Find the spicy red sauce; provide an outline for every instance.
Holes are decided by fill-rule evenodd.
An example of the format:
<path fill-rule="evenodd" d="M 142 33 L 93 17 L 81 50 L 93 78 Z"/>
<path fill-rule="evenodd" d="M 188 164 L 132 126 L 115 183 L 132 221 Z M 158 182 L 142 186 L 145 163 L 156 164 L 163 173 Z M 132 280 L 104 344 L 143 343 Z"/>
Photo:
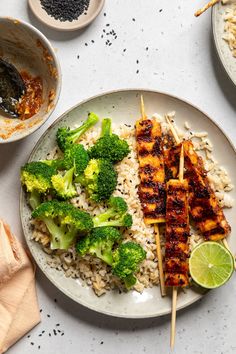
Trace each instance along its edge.
<path fill-rule="evenodd" d="M 25 120 L 31 117 L 36 114 L 39 110 L 42 103 L 42 96 L 43 86 L 42 81 L 40 77 L 34 77 L 30 76 L 27 72 L 21 72 L 21 76 L 24 82 L 26 87 L 26 91 L 21 100 L 19 104 L 17 109 L 19 116 L 21 120 Z"/>

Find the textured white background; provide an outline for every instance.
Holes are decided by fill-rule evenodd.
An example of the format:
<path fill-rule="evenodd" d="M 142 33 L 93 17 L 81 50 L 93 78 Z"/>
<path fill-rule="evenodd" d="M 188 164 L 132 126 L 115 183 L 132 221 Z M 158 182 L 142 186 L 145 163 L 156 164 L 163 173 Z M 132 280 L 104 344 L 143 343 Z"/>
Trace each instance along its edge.
<path fill-rule="evenodd" d="M 16 17 L 27 21 L 39 28 L 51 41 L 57 52 L 62 66 L 63 78 L 61 97 L 54 113 L 43 127 L 27 139 L 13 144 L 0 145 L 0 216 L 9 223 L 17 236 L 22 238 L 19 214 L 19 168 L 25 161 L 38 139 L 48 126 L 63 112 L 83 99 L 111 89 L 143 87 L 168 92 L 188 100 L 198 106 L 210 116 L 215 119 L 236 145 L 235 95 L 236 91 L 222 69 L 213 46 L 210 12 L 195 20 L 193 12 L 206 1 L 172 0 L 107 0 L 104 10 L 92 25 L 81 32 L 59 33 L 45 27 L 35 19 L 28 9 L 26 0 L 0 0 L 0 15 Z M 160 354 L 169 353 L 169 317 L 145 320 L 128 320 L 112 318 L 97 314 L 76 304 L 62 294 L 38 271 L 37 282 L 39 301 L 42 312 L 42 322 L 30 334 L 30 339 L 26 336 L 10 350 L 9 354 L 55 353 L 59 354 L 76 353 L 117 353 L 137 354 L 141 353 Z M 201 301 L 178 313 L 176 346 L 174 352 L 180 354 L 188 353 L 201 354 L 224 354 L 236 352 L 236 304 L 235 297 L 236 291 L 235 276 L 226 286 L 210 293 Z M 105 40 L 100 37 L 104 29 L 114 29 L 118 37 L 109 48 L 105 44 Z M 55 328 L 64 330 L 64 336 L 52 333 Z"/>

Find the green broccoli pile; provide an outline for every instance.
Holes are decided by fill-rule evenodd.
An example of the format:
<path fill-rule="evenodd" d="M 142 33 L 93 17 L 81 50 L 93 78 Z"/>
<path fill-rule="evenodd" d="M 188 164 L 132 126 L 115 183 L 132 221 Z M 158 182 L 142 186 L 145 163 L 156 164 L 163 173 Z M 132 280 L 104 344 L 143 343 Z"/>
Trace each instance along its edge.
<path fill-rule="evenodd" d="M 60 127 L 56 134 L 56 140 L 61 152 L 61 157 L 57 159 L 36 161 L 26 163 L 21 169 L 21 182 L 28 195 L 28 200 L 32 210 L 32 217 L 45 223 L 50 235 L 50 249 L 55 250 L 66 250 L 75 244 L 78 256 L 83 257 L 89 254 L 100 259 L 111 267 L 113 274 L 123 281 L 128 290 L 136 283 L 135 274 L 138 270 L 140 264 L 145 259 L 146 253 L 139 244 L 132 242 L 124 242 L 122 234 L 123 229 L 132 227 L 132 217 L 129 213 L 127 204 L 123 198 L 111 196 L 117 185 L 117 173 L 113 165 L 128 155 L 129 149 L 128 143 L 111 132 L 111 119 L 103 119 L 102 124 L 101 136 L 93 146 L 87 150 L 79 141 L 86 132 L 98 122 L 98 116 L 90 112 L 87 119 L 79 128 Z M 96 203 L 107 203 L 106 211 L 95 216 L 77 208 L 70 203 L 70 199 L 78 195 L 76 184 L 80 184 L 92 201 Z"/>

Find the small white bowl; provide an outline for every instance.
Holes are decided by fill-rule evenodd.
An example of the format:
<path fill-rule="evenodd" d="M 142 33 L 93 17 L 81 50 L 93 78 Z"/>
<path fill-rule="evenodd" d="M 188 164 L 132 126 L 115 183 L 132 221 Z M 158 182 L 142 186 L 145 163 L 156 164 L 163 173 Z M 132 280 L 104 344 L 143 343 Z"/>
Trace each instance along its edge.
<path fill-rule="evenodd" d="M 40 0 L 27 0 L 31 10 L 38 19 L 45 24 L 52 28 L 56 30 L 67 31 L 71 31 L 83 28 L 90 24 L 99 14 L 104 6 L 105 0 L 91 0 L 87 11 L 79 16 L 78 19 L 71 21 L 63 21 L 57 20 L 51 16 L 47 14 L 47 13 L 42 7 Z"/>
<path fill-rule="evenodd" d="M 61 86 L 61 72 L 60 65 L 53 48 L 48 40 L 41 32 L 31 25 L 16 19 L 5 17 L 0 17 L 0 57 L 14 65 L 20 71 L 25 71 L 35 77 L 39 76 L 42 80 L 43 86 L 43 102 L 38 113 L 30 118 L 23 121 L 19 119 L 9 118 L 0 111 L 0 143 L 6 143 L 19 140 L 27 136 L 36 130 L 49 118 L 55 107 L 59 97 Z"/>

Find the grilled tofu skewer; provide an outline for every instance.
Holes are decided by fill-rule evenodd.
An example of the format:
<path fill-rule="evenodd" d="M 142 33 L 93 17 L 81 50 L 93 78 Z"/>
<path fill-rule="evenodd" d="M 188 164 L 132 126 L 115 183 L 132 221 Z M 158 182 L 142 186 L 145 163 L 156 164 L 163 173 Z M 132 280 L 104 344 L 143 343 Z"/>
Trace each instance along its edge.
<path fill-rule="evenodd" d="M 141 115 L 142 117 L 136 124 L 137 151 L 139 163 L 139 173 L 141 182 L 139 188 L 139 197 L 141 202 L 144 215 L 144 220 L 147 225 L 154 224 L 159 272 L 161 295 L 166 296 L 165 288 L 162 256 L 158 223 L 165 222 L 165 185 L 164 158 L 162 148 L 162 134 L 161 125 L 155 120 L 148 119 L 145 113 L 143 98 L 141 95 Z"/>
<path fill-rule="evenodd" d="M 231 229 L 224 215 L 223 211 L 218 204 L 215 194 L 210 185 L 201 157 L 195 152 L 191 141 L 184 141 L 186 173 L 186 177 L 190 186 L 190 199 L 189 197 L 190 211 L 191 215 L 196 225 L 204 236 L 206 240 L 218 241 L 222 240 L 226 248 L 229 249 L 228 243 L 226 239 Z M 179 155 L 180 145 L 177 145 L 165 153 L 166 157 L 167 176 L 171 177 L 175 177 L 177 174 L 178 161 L 175 160 Z M 169 119 L 166 117 L 168 124 L 177 144 L 180 144 L 180 140 L 176 131 Z"/>
<path fill-rule="evenodd" d="M 178 288 L 187 286 L 189 283 L 188 267 L 189 247 L 189 238 L 190 232 L 188 208 L 188 183 L 186 179 L 184 179 L 184 148 L 182 144 L 179 165 L 179 179 L 172 179 L 167 182 L 166 214 L 166 233 L 165 256 L 165 285 L 169 287 L 173 287 L 172 294 L 172 305 L 171 328 L 171 337 L 170 341 L 171 349 L 173 349 L 175 340 L 176 318 L 176 309 Z"/>

